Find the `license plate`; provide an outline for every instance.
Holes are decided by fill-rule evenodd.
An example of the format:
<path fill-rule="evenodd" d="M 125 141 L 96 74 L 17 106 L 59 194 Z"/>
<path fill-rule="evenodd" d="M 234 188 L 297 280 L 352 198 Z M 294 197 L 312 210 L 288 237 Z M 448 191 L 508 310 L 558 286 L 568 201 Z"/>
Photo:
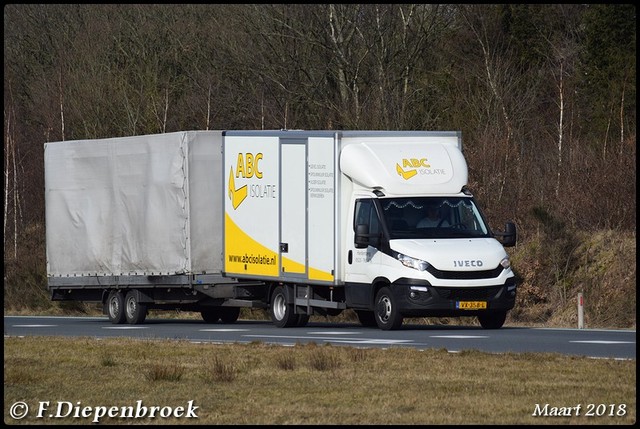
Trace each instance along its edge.
<path fill-rule="evenodd" d="M 466 310 L 485 309 L 487 308 L 487 302 L 485 301 L 460 301 L 456 302 L 456 309 Z"/>

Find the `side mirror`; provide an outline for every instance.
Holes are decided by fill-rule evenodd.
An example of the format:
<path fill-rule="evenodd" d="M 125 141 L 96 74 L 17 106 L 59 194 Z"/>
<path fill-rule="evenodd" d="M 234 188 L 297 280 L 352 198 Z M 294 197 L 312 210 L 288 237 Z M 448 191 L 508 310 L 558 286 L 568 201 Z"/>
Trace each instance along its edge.
<path fill-rule="evenodd" d="M 355 248 L 359 249 L 366 248 L 369 244 L 369 226 L 365 224 L 356 224 L 355 236 L 354 240 Z"/>
<path fill-rule="evenodd" d="M 517 239 L 517 232 L 516 227 L 514 223 L 509 221 L 505 223 L 505 233 L 496 233 L 496 235 L 501 236 L 502 240 L 501 241 L 504 247 L 511 247 L 516 245 Z"/>

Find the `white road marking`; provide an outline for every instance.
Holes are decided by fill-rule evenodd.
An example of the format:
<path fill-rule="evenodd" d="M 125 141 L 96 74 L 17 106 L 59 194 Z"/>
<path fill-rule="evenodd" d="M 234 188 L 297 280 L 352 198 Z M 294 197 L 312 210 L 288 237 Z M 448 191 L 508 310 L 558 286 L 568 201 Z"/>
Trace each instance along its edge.
<path fill-rule="evenodd" d="M 281 338 L 292 339 L 296 340 L 307 339 L 339 342 L 358 343 L 390 344 L 409 343 L 413 343 L 413 340 L 393 340 L 365 338 L 357 339 L 347 340 L 343 338 L 335 337 L 324 337 L 302 336 L 288 336 L 266 335 L 244 335 L 244 337 L 274 338 Z"/>
<path fill-rule="evenodd" d="M 201 332 L 245 332 L 250 330 L 248 329 L 242 329 L 224 328 L 213 328 L 209 329 L 200 329 Z"/>
<path fill-rule="evenodd" d="M 489 338 L 489 336 L 468 335 L 439 335 L 435 336 L 430 336 L 430 338 L 441 338 L 460 339 L 470 339 L 485 338 Z"/>
<path fill-rule="evenodd" d="M 578 340 L 574 341 L 569 341 L 572 343 L 582 343 L 601 344 L 633 344 L 636 342 L 626 341 L 616 341 L 596 340 Z"/>
<path fill-rule="evenodd" d="M 127 330 L 144 329 L 148 329 L 148 327 L 142 326 L 116 326 L 112 327 L 102 327 L 102 329 L 106 329 L 123 330 Z"/>
<path fill-rule="evenodd" d="M 323 331 L 319 332 L 309 332 L 306 334 L 313 335 L 357 335 L 361 334 L 361 332 L 351 331 Z"/>
<path fill-rule="evenodd" d="M 37 324 L 25 324 L 23 325 L 12 325 L 13 327 L 30 328 L 51 327 L 55 327 L 59 325 L 55 325 Z"/>
<path fill-rule="evenodd" d="M 398 340 L 376 339 L 354 339 L 350 340 L 342 339 L 335 339 L 330 341 L 338 343 L 361 344 L 393 344 L 410 343 L 414 340 Z"/>

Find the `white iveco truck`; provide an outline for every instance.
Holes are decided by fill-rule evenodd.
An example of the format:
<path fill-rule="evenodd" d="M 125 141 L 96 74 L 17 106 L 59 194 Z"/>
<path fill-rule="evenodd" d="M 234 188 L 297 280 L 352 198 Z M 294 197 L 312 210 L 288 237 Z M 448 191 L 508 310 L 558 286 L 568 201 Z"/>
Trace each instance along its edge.
<path fill-rule="evenodd" d="M 92 140 L 45 143 L 46 230 L 48 287 L 53 300 L 99 301 L 113 323 L 142 324 L 149 309 L 175 309 L 200 312 L 205 322 L 236 322 L 241 307 L 266 307 L 277 327 L 305 326 L 311 314 L 334 315 L 352 308 L 362 324 L 388 330 L 400 328 L 405 317 L 477 317 L 483 328 L 500 328 L 515 302 L 516 283 L 505 248 L 516 244 L 516 225 L 507 221 L 504 232 L 492 232 L 466 186 L 468 173 L 460 132 L 380 131 L 189 131 L 163 134 Z"/>

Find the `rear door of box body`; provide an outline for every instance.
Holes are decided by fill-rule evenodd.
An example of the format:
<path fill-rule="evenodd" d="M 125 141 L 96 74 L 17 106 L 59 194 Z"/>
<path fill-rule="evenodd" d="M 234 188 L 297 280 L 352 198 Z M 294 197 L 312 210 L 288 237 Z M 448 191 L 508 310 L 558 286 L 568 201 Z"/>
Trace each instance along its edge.
<path fill-rule="evenodd" d="M 271 278 L 295 282 L 333 282 L 335 262 L 335 230 L 334 140 L 331 136 L 313 137 L 300 132 L 227 132 L 224 138 L 225 181 L 227 189 L 225 204 L 224 250 L 225 272 L 245 277 Z"/>

